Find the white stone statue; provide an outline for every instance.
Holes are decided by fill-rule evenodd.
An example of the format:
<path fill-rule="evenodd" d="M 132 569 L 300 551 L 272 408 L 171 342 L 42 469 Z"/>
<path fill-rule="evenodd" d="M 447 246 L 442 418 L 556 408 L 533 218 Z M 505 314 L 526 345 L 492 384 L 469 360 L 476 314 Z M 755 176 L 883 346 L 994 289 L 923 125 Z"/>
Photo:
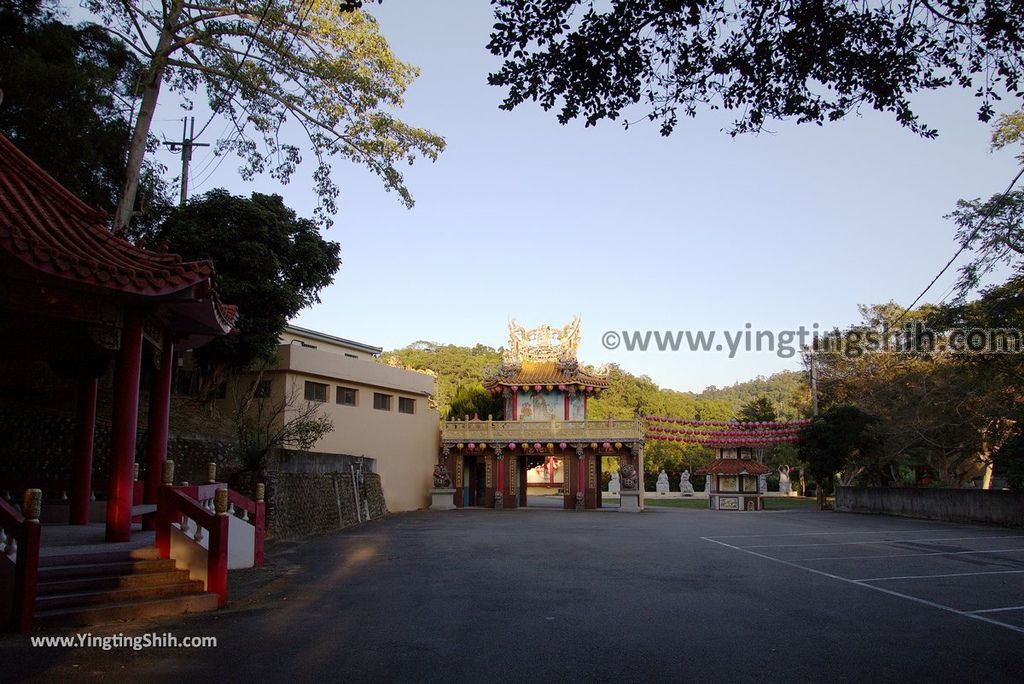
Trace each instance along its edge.
<path fill-rule="evenodd" d="M 705 478 L 704 493 L 709 495 L 711 491 L 711 486 L 713 474 L 708 473 Z"/>
<path fill-rule="evenodd" d="M 684 470 L 680 477 L 680 491 L 683 496 L 694 496 L 694 490 L 690 480 L 690 474 L 688 470 Z"/>
<path fill-rule="evenodd" d="M 763 495 L 767 493 L 767 476 L 764 474 L 759 474 L 758 477 L 758 488 L 759 494 Z"/>
<path fill-rule="evenodd" d="M 790 470 L 791 470 L 789 466 L 784 464 L 779 466 L 778 470 L 779 474 L 779 491 L 782 496 L 791 496 L 792 488 L 791 480 L 789 476 Z"/>
<path fill-rule="evenodd" d="M 620 494 L 621 488 L 620 477 L 618 471 L 613 471 L 611 474 L 611 479 L 608 486 L 608 490 L 609 494 Z"/>
<path fill-rule="evenodd" d="M 670 489 L 669 479 L 665 471 L 662 469 L 658 477 L 656 485 L 656 490 L 658 494 L 667 494 Z"/>

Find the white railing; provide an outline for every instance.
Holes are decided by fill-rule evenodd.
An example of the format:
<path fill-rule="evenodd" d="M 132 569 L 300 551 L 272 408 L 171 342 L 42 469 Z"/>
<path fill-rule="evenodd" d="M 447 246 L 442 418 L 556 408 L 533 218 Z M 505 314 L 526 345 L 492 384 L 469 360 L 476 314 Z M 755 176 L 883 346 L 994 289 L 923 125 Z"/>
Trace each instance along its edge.
<path fill-rule="evenodd" d="M 641 420 L 608 420 L 589 421 L 502 421 L 478 420 L 446 421 L 442 423 L 442 440 L 447 443 L 460 442 L 481 442 L 496 441 L 501 442 L 524 441 L 609 441 L 634 442 L 642 440 L 643 432 Z"/>

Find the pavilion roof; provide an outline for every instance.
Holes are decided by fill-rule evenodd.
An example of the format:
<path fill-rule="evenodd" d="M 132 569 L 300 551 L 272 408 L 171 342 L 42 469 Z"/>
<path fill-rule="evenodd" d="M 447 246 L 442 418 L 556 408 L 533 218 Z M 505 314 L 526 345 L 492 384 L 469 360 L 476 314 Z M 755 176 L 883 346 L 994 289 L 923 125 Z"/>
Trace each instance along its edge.
<path fill-rule="evenodd" d="M 606 388 L 610 385 L 608 378 L 589 373 L 575 364 L 561 365 L 555 361 L 524 361 L 515 368 L 504 374 L 493 377 L 486 383 L 487 387 L 505 386 L 510 387 L 514 386 L 527 387 L 539 386 L 580 385 L 599 388 Z"/>
<path fill-rule="evenodd" d="M 125 239 L 114 235 L 105 227 L 106 213 L 89 206 L 56 181 L 5 137 L 0 134 L 0 249 L 35 271 L 77 284 L 130 295 L 159 296 L 174 294 L 209 280 L 215 271 L 210 260 L 183 262 L 179 255 L 152 251 L 133 245 Z"/>
<path fill-rule="evenodd" d="M 754 475 L 766 474 L 770 472 L 769 468 L 763 464 L 757 461 L 745 459 L 731 458 L 719 458 L 698 469 L 696 473 L 727 475 L 749 474 Z"/>

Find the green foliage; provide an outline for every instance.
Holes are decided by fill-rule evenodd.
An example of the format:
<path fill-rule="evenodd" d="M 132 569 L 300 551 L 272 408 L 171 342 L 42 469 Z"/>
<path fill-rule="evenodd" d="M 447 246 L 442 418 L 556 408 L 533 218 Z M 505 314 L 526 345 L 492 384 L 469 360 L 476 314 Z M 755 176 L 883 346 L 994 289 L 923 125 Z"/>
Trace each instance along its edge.
<path fill-rule="evenodd" d="M 871 426 L 877 422 L 876 418 L 855 406 L 839 405 L 831 408 L 802 429 L 799 453 L 808 473 L 820 486 L 830 488 L 837 473 L 855 467 L 858 463 L 870 458 L 877 444 L 870 430 Z"/>
<path fill-rule="evenodd" d="M 141 68 L 138 58 L 124 43 L 97 25 L 68 26 L 48 9 L 52 2 L 0 0 L 0 88 L 3 92 L 3 103 L 0 107 L 0 132 L 12 140 L 18 147 L 70 191 L 90 205 L 112 213 L 117 204 L 131 132 L 130 111 Z M 135 209 L 140 227 L 151 228 L 171 208 L 166 188 L 160 178 L 163 168 L 151 164 L 143 167 L 142 186 Z"/>
<path fill-rule="evenodd" d="M 484 345 L 477 345 L 472 348 L 439 344 L 434 342 L 418 341 L 402 349 L 387 352 L 380 357 L 383 362 L 390 362 L 395 359 L 399 365 L 413 369 L 433 371 L 437 377 L 435 396 L 439 411 L 443 416 L 448 415 L 458 386 L 481 386 L 489 369 L 497 367 L 501 359 L 500 351 Z M 452 414 L 458 416 L 466 414 L 462 412 Z"/>
<path fill-rule="evenodd" d="M 766 396 L 762 396 L 744 403 L 739 412 L 738 419 L 743 422 L 773 422 L 779 419 L 774 403 Z"/>
<path fill-rule="evenodd" d="M 215 284 L 223 300 L 239 307 L 238 333 L 218 338 L 196 351 L 196 359 L 208 375 L 241 370 L 274 361 L 279 338 L 288 320 L 305 307 L 319 301 L 319 292 L 330 283 L 340 264 L 338 243 L 324 240 L 311 220 L 301 218 L 285 205 L 280 196 L 255 193 L 249 198 L 234 196 L 224 190 L 215 190 L 190 201 L 186 207 L 173 213 L 153 237 L 157 241 L 166 241 L 170 249 L 187 260 L 211 259 L 216 267 Z"/>
<path fill-rule="evenodd" d="M 1012 191 L 1005 194 L 994 195 L 985 202 L 979 199 L 958 201 L 956 210 L 944 218 L 953 220 L 957 227 L 957 239 L 963 249 L 972 251 L 973 255 L 970 261 L 960 269 L 960 277 L 956 286 L 960 302 L 979 284 L 984 277 L 998 268 L 1009 265 L 1019 275 L 1024 274 L 1024 191 Z"/>
<path fill-rule="evenodd" d="M 293 132 L 301 130 L 316 166 L 312 176 L 319 202 L 314 215 L 320 225 L 332 224 L 340 189 L 331 178 L 332 163 L 342 159 L 364 166 L 379 176 L 387 190 L 396 192 L 407 206 L 413 205 L 400 168 L 423 156 L 433 161 L 444 147 L 444 139 L 425 129 L 413 127 L 398 119 L 393 112 L 402 106 L 405 92 L 419 73 L 417 68 L 396 58 L 371 15 L 341 5 L 335 0 L 169 0 L 162 2 L 86 0 L 82 3 L 109 30 L 124 38 L 145 63 L 146 76 L 128 160 L 124 199 L 130 202 L 132 178 L 142 160 L 142 150 L 162 85 L 190 100 L 204 90 L 212 111 L 234 123 L 232 135 L 218 143 L 217 153 L 233 152 L 242 159 L 241 173 L 246 180 L 265 172 L 281 183 L 287 182 L 305 158 Z M 114 225 L 120 230 L 130 222 L 120 206 Z"/>
<path fill-rule="evenodd" d="M 485 421 L 490 415 L 495 420 L 502 420 L 504 407 L 501 397 L 490 394 L 479 382 L 474 384 L 460 384 L 456 387 L 449 404 L 445 419 L 464 419 L 467 415 L 471 418 L 475 417 Z"/>
<path fill-rule="evenodd" d="M 1006 480 L 1009 487 L 1016 490 L 1024 489 L 1024 432 L 1019 431 L 1007 441 L 994 457 L 995 472 Z"/>
<path fill-rule="evenodd" d="M 1024 73 L 1024 28 L 1019 5 L 1008 1 L 942 0 L 920 3 L 860 3 L 847 0 L 825 0 L 813 3 L 754 0 L 682 3 L 659 0 L 620 0 L 598 4 L 590 0 L 495 0 L 495 25 L 487 48 L 504 61 L 488 82 L 509 89 L 501 108 L 511 109 L 531 99 L 547 110 L 557 108 L 561 124 L 582 117 L 588 126 L 604 119 L 618 119 L 640 102 L 645 108 L 639 115 L 659 123 L 663 135 L 671 134 L 681 114 L 694 117 L 700 107 L 737 112 L 730 134 L 762 130 L 767 121 L 788 119 L 818 124 L 835 121 L 865 106 L 892 114 L 899 123 L 928 138 L 937 133 L 918 120 L 911 103 L 913 93 L 955 86 L 972 90 L 981 101 L 978 117 L 987 121 L 993 112 L 991 105 L 1005 91 L 1018 94 Z"/>

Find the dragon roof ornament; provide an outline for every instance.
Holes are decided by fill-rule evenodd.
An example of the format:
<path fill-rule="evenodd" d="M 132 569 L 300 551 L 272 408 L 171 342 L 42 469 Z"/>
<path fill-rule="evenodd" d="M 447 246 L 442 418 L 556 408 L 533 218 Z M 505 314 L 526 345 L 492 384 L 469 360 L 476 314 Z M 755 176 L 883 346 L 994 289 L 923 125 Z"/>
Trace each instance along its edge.
<path fill-rule="evenodd" d="M 519 364 L 523 362 L 563 362 L 575 361 L 580 339 L 580 317 L 575 315 L 566 327 L 554 328 L 545 324 L 529 329 L 517 324 L 514 318 L 509 321 L 509 344 L 504 353 L 503 362 L 509 364 Z"/>

